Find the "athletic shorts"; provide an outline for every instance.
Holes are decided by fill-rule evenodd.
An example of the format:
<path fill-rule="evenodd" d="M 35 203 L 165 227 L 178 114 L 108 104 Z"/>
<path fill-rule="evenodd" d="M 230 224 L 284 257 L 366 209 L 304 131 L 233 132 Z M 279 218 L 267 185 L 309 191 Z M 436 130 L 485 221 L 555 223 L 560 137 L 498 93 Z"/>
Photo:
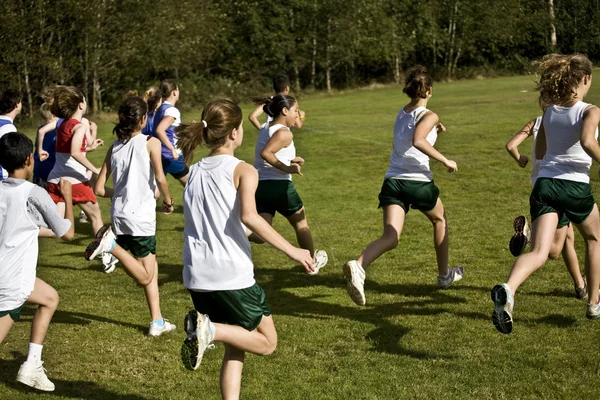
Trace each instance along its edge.
<path fill-rule="evenodd" d="M 14 309 L 10 310 L 8 310 L 0 311 L 0 318 L 5 317 L 3 316 L 9 315 L 13 321 L 17 321 L 20 317 L 20 313 L 24 305 L 24 302 L 22 305 Z"/>
<path fill-rule="evenodd" d="M 532 222 L 540 216 L 547 213 L 557 213 L 560 221 L 559 226 L 567 220 L 577 224 L 583 223 L 592 211 L 595 203 L 590 184 L 560 179 L 548 178 L 538 178 L 535 184 L 530 197 L 530 210 Z"/>
<path fill-rule="evenodd" d="M 124 249 L 130 252 L 134 257 L 138 258 L 142 258 L 146 257 L 150 254 L 156 254 L 156 239 L 154 235 L 150 236 L 117 235 L 116 243 Z"/>
<path fill-rule="evenodd" d="M 170 158 L 162 157 L 162 162 L 164 174 L 171 174 L 175 179 L 179 179 L 184 177 L 189 174 L 189 169 L 184 161 L 182 153 L 176 161 Z"/>
<path fill-rule="evenodd" d="M 439 190 L 433 181 L 427 182 L 390 178 L 384 180 L 379 197 L 379 208 L 389 205 L 395 204 L 400 205 L 407 214 L 411 208 L 426 212 L 430 211 L 436 206 L 439 195 Z"/>
<path fill-rule="evenodd" d="M 266 301 L 266 297 L 263 289 L 256 283 L 252 286 L 244 289 L 224 291 L 220 291 L 200 292 L 191 290 L 189 291 L 196 310 L 201 313 L 208 315 L 212 322 L 240 326 L 249 331 L 253 331 L 260 324 L 262 317 L 271 315 L 271 310 Z"/>
<path fill-rule="evenodd" d="M 288 180 L 260 180 L 255 195 L 256 205 L 258 213 L 266 213 L 274 216 L 277 211 L 285 217 L 290 216 L 300 210 L 303 206 L 302 200 L 298 194 L 292 181 Z"/>
<path fill-rule="evenodd" d="M 95 204 L 97 203 L 97 199 L 91 186 L 89 181 L 72 185 L 72 194 L 73 204 L 79 204 L 91 202 Z M 57 204 L 65 201 L 63 196 L 61 192 L 59 184 L 52 183 L 48 182 L 46 185 L 46 189 L 53 201 Z"/>

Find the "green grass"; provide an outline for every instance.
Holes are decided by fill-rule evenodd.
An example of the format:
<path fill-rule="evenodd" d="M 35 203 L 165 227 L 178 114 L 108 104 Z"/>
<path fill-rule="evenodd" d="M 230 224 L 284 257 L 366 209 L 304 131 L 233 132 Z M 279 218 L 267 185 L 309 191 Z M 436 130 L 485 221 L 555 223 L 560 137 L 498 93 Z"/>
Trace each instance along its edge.
<path fill-rule="evenodd" d="M 398 87 L 300 99 L 300 105 L 309 116 L 303 129 L 294 135 L 298 154 L 305 159 L 304 176 L 293 179 L 304 202 L 317 247 L 328 250 L 330 263 L 316 276 L 309 276 L 282 254 L 265 245 L 253 247 L 256 279 L 265 290 L 274 314 L 279 336 L 278 350 L 270 357 L 246 356 L 242 393 L 245 399 L 552 398 L 596 397 L 600 360 L 595 351 L 599 325 L 584 319 L 585 305 L 574 298 L 572 284 L 562 261 L 549 262 L 523 285 L 516 299 L 514 334 L 501 336 L 491 324 L 490 287 L 505 280 L 514 259 L 507 250 L 514 216 L 528 213 L 529 169 L 520 169 L 504 150 L 504 144 L 528 120 L 540 114 L 530 76 L 436 84 L 430 108 L 437 112 L 449 131 L 438 139 L 437 149 L 458 163 L 459 173 L 447 174 L 441 164 L 431 161 L 450 225 L 450 261 L 466 267 L 466 278 L 448 291 L 437 290 L 431 224 L 417 211 L 410 212 L 398 248 L 382 256 L 370 268 L 366 285 L 367 307 L 356 307 L 346 294 L 341 267 L 381 233 L 381 211 L 377 209 L 377 197 L 388 162 L 396 113 L 407 100 Z M 183 317 L 192 304 L 181 282 L 182 229 L 181 186 L 168 178 L 177 203 L 175 215 L 158 214 L 157 236 L 162 310 L 165 317 L 178 324 L 177 332 L 153 339 L 144 335 L 149 319 L 143 292 L 119 267 L 111 276 L 101 273 L 98 263 L 86 263 L 82 254 L 91 234 L 89 225 L 78 225 L 75 241 L 42 240 L 37 274 L 57 289 L 62 299 L 47 337 L 43 359 L 57 390 L 53 395 L 38 394 L 39 398 L 132 399 L 218 399 L 222 345 L 205 354 L 201 367 L 193 373 L 184 369 L 179 359 Z M 26 353 L 30 323 L 34 309 L 28 306 L 0 348 L 0 399 L 30 398 L 32 391 L 13 382 Z M 257 131 L 246 122 L 244 143 L 236 156 L 251 163 Z M 275 219 L 275 228 L 295 244 L 292 228 L 280 216 Z M 111 123 L 100 123 L 100 137 L 111 142 Z M 587 101 L 600 104 L 600 89 L 594 86 Z M 99 166 L 105 148 L 88 155 Z M 584 258 L 582 240 L 578 234 L 576 242 L 581 262 Z M 109 202 L 102 199 L 103 217 L 108 220 Z M 593 189 L 599 188 L 594 166 Z M 530 141 L 522 151 L 530 155 Z"/>

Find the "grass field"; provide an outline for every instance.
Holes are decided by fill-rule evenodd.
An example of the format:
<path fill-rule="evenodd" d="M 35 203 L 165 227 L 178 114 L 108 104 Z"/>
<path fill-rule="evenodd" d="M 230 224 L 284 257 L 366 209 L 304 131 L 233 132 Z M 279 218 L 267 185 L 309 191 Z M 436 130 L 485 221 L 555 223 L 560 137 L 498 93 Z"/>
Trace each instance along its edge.
<path fill-rule="evenodd" d="M 516 298 L 514 334 L 502 336 L 491 323 L 490 287 L 505 280 L 514 259 L 507 248 L 515 215 L 528 214 L 529 168 L 521 170 L 504 149 L 505 142 L 528 120 L 540 114 L 531 76 L 435 84 L 429 107 L 437 113 L 449 131 L 438 139 L 437 149 L 458 163 L 459 173 L 447 174 L 440 163 L 431 163 L 447 211 L 450 233 L 450 263 L 465 265 L 466 278 L 447 291 L 438 290 L 431 224 L 417 211 L 410 212 L 398 248 L 382 256 L 368 271 L 365 308 L 356 307 L 347 295 L 341 267 L 381 233 L 381 211 L 377 209 L 377 197 L 387 166 L 396 112 L 408 101 L 397 87 L 302 99 L 299 106 L 307 112 L 306 126 L 294 136 L 298 154 L 305 159 L 304 176 L 293 179 L 306 207 L 315 244 L 329 253 L 329 264 L 316 276 L 309 276 L 273 247 L 253 245 L 256 279 L 266 292 L 279 333 L 279 349 L 270 357 L 247 356 L 241 396 L 246 399 L 577 398 L 597 398 L 600 360 L 595 351 L 600 323 L 585 320 L 585 303 L 575 300 L 572 283 L 561 260 L 549 262 L 523 285 Z M 70 243 L 44 239 L 41 244 L 37 275 L 56 288 L 62 299 L 48 334 L 44 350 L 45 366 L 57 389 L 53 394 L 35 393 L 39 398 L 130 399 L 214 399 L 219 397 L 219 370 L 223 353 L 222 344 L 206 353 L 201 366 L 195 373 L 185 370 L 179 358 L 183 317 L 193 304 L 182 284 L 181 265 L 183 219 L 180 184 L 168 178 L 177 203 L 175 215 L 158 214 L 157 238 L 162 310 L 165 317 L 178 325 L 177 331 L 158 338 L 145 337 L 149 317 L 143 293 L 120 267 L 111 275 L 102 274 L 98 262 L 87 263 L 82 256 L 91 234 L 89 225 L 77 225 L 77 237 Z M 6 341 L 0 345 L 0 399 L 29 398 L 35 392 L 14 382 L 26 353 L 33 308 L 26 306 L 22 320 L 15 324 Z M 251 163 L 257 131 L 246 120 L 244 144 L 236 155 Z M 276 229 L 295 244 L 292 228 L 279 215 L 275 222 Z M 112 123 L 100 123 L 100 137 L 110 143 Z M 586 100 L 600 104 L 600 89 L 595 85 Z M 88 155 L 99 166 L 106 148 Z M 582 237 L 575 237 L 581 263 L 584 259 Z M 109 200 L 100 200 L 104 218 L 108 222 Z M 598 199 L 598 177 L 593 166 L 592 186 Z M 523 153 L 530 154 L 531 142 L 525 142 Z M 196 160 L 206 151 L 197 151 Z"/>

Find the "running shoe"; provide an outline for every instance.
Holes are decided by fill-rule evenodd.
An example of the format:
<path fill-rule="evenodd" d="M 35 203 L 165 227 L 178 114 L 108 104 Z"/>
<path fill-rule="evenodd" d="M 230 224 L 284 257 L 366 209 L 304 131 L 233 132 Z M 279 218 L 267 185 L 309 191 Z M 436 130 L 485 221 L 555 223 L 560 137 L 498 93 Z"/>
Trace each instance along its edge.
<path fill-rule="evenodd" d="M 208 316 L 197 312 L 196 310 L 189 311 L 184 320 L 184 326 L 187 336 L 182 345 L 181 352 L 182 361 L 187 369 L 192 370 L 196 370 L 200 365 L 204 352 L 208 349 L 214 348 L 212 341 L 214 339 L 210 329 L 210 320 Z"/>
<path fill-rule="evenodd" d="M 515 232 L 509 243 L 509 247 L 510 251 L 513 256 L 518 257 L 522 253 L 529 242 L 531 237 L 531 230 L 525 216 L 517 216 L 514 221 L 513 224 Z"/>
<path fill-rule="evenodd" d="M 110 225 L 104 225 L 98 232 L 95 239 L 88 245 L 85 251 L 85 258 L 89 261 L 95 258 L 99 255 L 106 252 L 110 252 L 114 248 L 116 244 L 116 238 L 112 230 Z"/>
<path fill-rule="evenodd" d="M 17 381 L 33 388 L 44 391 L 55 391 L 55 385 L 47 377 L 45 368 L 43 368 L 43 362 L 37 363 L 26 361 L 20 367 L 17 377 Z"/>
<path fill-rule="evenodd" d="M 438 282 L 438 287 L 445 289 L 451 286 L 455 282 L 459 281 L 463 278 L 464 274 L 464 266 L 458 266 L 454 268 L 450 268 L 446 276 L 438 276 L 437 280 Z"/>
<path fill-rule="evenodd" d="M 492 316 L 492 320 L 497 330 L 504 334 L 508 334 L 512 332 L 512 323 L 513 325 L 512 313 L 514 305 L 514 299 L 511 291 L 507 284 L 502 284 L 500 285 L 496 285 L 491 291 L 491 298 L 495 305 L 495 307 Z"/>
<path fill-rule="evenodd" d="M 175 325 L 170 323 L 168 320 L 164 319 L 164 322 L 162 326 L 160 326 L 156 324 L 152 321 L 149 326 L 148 335 L 151 336 L 156 337 L 161 335 L 164 333 L 170 332 L 176 329 Z"/>
<path fill-rule="evenodd" d="M 314 275 L 318 274 L 319 270 L 324 267 L 327 263 L 328 261 L 328 257 L 327 253 L 323 250 L 316 250 L 315 253 L 315 259 L 316 261 L 313 266 L 313 271 L 308 273 L 310 275 Z"/>
<path fill-rule="evenodd" d="M 343 269 L 344 275 L 347 280 L 347 291 L 352 300 L 358 305 L 366 305 L 366 300 L 364 290 L 364 283 L 366 275 L 365 271 L 359 263 L 355 260 L 351 260 L 344 265 Z"/>

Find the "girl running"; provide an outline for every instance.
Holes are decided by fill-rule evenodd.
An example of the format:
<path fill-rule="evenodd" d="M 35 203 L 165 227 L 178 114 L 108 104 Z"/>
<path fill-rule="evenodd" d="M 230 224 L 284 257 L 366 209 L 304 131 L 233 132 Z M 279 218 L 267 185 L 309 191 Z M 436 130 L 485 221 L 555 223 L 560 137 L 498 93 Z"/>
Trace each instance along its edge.
<path fill-rule="evenodd" d="M 154 193 L 157 185 L 164 198 L 164 209 L 167 214 L 173 213 L 173 203 L 161 165 L 161 146 L 159 140 L 141 134 L 146 121 L 147 105 L 141 97 L 130 97 L 123 101 L 119 108 L 119 122 L 114 129 L 117 139 L 108 151 L 95 186 L 95 191 L 99 196 L 112 198 L 111 216 L 114 229 L 107 225 L 101 232 L 102 238 L 93 241 L 86 251 L 86 257 L 89 261 L 103 252 L 110 252 L 121 261 L 127 272 L 143 285 L 152 319 L 147 333 L 151 336 L 157 336 L 177 328 L 162 317 L 160 306 L 158 284 L 158 265 L 156 259 L 156 216 L 155 212 L 156 204 Z M 104 186 L 112 173 L 113 189 Z"/>
<path fill-rule="evenodd" d="M 344 274 L 347 280 L 347 292 L 357 305 L 365 305 L 366 301 L 364 291 L 365 269 L 382 254 L 397 247 L 406 216 L 410 208 L 417 209 L 427 216 L 433 225 L 433 233 L 438 269 L 438 287 L 447 288 L 453 283 L 462 279 L 464 272 L 464 267 L 448 268 L 448 230 L 445 212 L 429 166 L 429 157 L 442 162 L 450 173 L 458 170 L 456 162 L 448 159 L 433 147 L 437 139 L 438 131 L 445 131 L 437 115 L 426 108 L 428 101 L 432 94 L 432 78 L 424 67 L 418 65 L 408 69 L 403 92 L 412 100 L 398 112 L 394 127 L 393 151 L 390 157 L 389 167 L 379 197 L 379 207 L 383 209 L 384 230 L 382 236 L 368 245 L 363 251 L 357 260 L 351 260 L 344 265 Z"/>
<path fill-rule="evenodd" d="M 583 299 L 587 297 L 587 290 L 585 281 L 581 274 L 576 251 L 574 245 L 574 234 L 573 227 L 564 213 L 558 224 L 550 250 L 548 257 L 551 259 L 557 259 L 562 252 L 563 258 L 570 274 L 573 280 L 576 298 Z M 528 163 L 530 159 L 525 155 L 521 155 L 518 150 L 518 146 L 525 141 L 528 137 L 533 136 L 532 165 L 531 179 L 532 185 L 535 185 L 539 171 L 539 162 L 535 156 L 535 146 L 537 133 L 542 122 L 542 116 L 530 121 L 507 143 L 506 148 L 509 153 L 523 169 Z M 515 234 L 511 239 L 509 245 L 510 251 L 515 257 L 520 255 L 530 240 L 530 229 L 525 216 L 518 216 L 514 221 Z"/>
<path fill-rule="evenodd" d="M 86 157 L 86 152 L 91 151 L 103 144 L 103 140 L 95 139 L 89 147 L 86 140 L 89 135 L 89 125 L 82 122 L 83 116 L 87 109 L 87 103 L 82 93 L 77 88 L 68 86 L 57 86 L 52 89 L 54 98 L 50 111 L 55 116 L 64 119 L 57 131 L 56 138 L 56 159 L 55 164 L 48 176 L 48 181 L 46 188 L 50 196 L 58 206 L 60 216 L 64 214 L 65 201 L 60 191 L 59 180 L 64 179 L 72 184 L 72 201 L 80 207 L 90 219 L 94 233 L 98 232 L 103 225 L 99 206 L 90 182 L 88 170 L 97 175 L 99 171 Z M 103 272 L 110 273 L 114 268 L 116 261 L 113 257 L 107 256 L 102 258 Z"/>
<path fill-rule="evenodd" d="M 576 225 L 586 242 L 586 265 L 588 300 L 586 316 L 590 319 L 600 318 L 600 305 L 597 300 L 600 283 L 600 220 L 589 182 L 589 174 L 592 161 L 600 162 L 600 147 L 597 142 L 598 132 L 597 126 L 600 121 L 600 109 L 583 101 L 591 85 L 592 63 L 583 55 L 566 55 L 552 54 L 545 57 L 539 66 L 541 73 L 538 84 L 540 106 L 544 110 L 543 117 L 536 140 L 536 158 L 541 159 L 538 177 L 530 197 L 530 207 L 532 222 L 532 251 L 517 258 L 509 274 L 508 281 L 493 288 L 490 294 L 495 305 L 492 317 L 493 323 L 500 332 L 507 334 L 512 331 L 512 313 L 514 305 L 514 295 L 520 285 L 547 260 L 559 221 L 565 216 Z"/>
<path fill-rule="evenodd" d="M 179 88 L 174 80 L 169 79 L 161 81 L 160 90 L 162 98 L 162 103 L 158 108 L 153 119 L 153 123 L 155 126 L 154 136 L 159 139 L 162 144 L 162 162 L 165 176 L 168 172 L 184 186 L 187 182 L 189 170 L 185 162 L 180 150 L 177 149 L 177 134 L 175 129 L 181 124 L 181 119 L 180 112 L 175 106 L 179 98 Z"/>
<path fill-rule="evenodd" d="M 294 228 L 299 246 L 304 249 L 309 250 L 313 259 L 314 269 L 308 273 L 312 275 L 317 274 L 321 268 L 327 264 L 328 258 L 327 253 L 322 250 L 315 251 L 312 236 L 307 222 L 304 206 L 292 182 L 292 174 L 302 175 L 301 170 L 304 160 L 297 156 L 290 127 L 293 127 L 299 117 L 297 101 L 293 97 L 280 94 L 272 98 L 254 99 L 257 103 L 264 104 L 264 110 L 272 119 L 271 123 L 263 125 L 259 133 L 255 149 L 254 167 L 259 171 L 259 182 L 256 194 L 256 204 L 259 214 L 271 225 L 276 212 L 284 216 Z M 252 235 L 251 240 L 259 243 L 263 241 L 256 235 Z"/>
<path fill-rule="evenodd" d="M 273 78 L 273 89 L 276 96 L 281 94 L 285 95 L 289 95 L 290 91 L 290 81 L 288 76 L 280 73 Z M 249 115 L 249 120 L 256 129 L 260 130 L 262 126 L 258 119 L 264 113 L 264 103 L 261 102 L 264 98 L 257 98 L 252 101 L 256 100 L 257 106 Z M 301 110 L 298 110 L 299 114 L 299 118 L 295 121 L 294 128 L 302 128 L 305 118 L 306 120 L 305 112 Z M 270 124 L 273 120 L 272 116 L 267 115 L 266 123 Z"/>
<path fill-rule="evenodd" d="M 194 149 L 203 143 L 211 150 L 209 155 L 191 167 L 189 182 L 184 191 L 184 232 L 183 275 L 185 287 L 189 289 L 195 309 L 188 313 L 184 322 L 187 336 L 182 347 L 182 360 L 188 369 L 198 368 L 205 350 L 214 341 L 224 342 L 225 351 L 221 372 L 221 391 L 223 399 L 237 399 L 240 395 L 243 363 L 246 352 L 261 355 L 269 355 L 276 349 L 277 335 L 270 309 L 265 300 L 265 292 L 255 283 L 250 244 L 246 235 L 246 227 L 257 233 L 268 243 L 303 265 L 308 272 L 312 269 L 312 258 L 309 252 L 292 246 L 257 214 L 254 195 L 258 184 L 258 175 L 256 169 L 233 156 L 243 139 L 242 110 L 230 100 L 218 100 L 208 104 L 203 110 L 201 122 L 182 127 L 179 134 L 179 145 L 188 161 L 192 159 Z"/>
<path fill-rule="evenodd" d="M 147 121 L 145 126 L 142 131 L 142 133 L 149 136 L 153 135 L 155 130 L 154 121 L 154 117 L 157 110 L 162 103 L 162 98 L 160 89 L 156 86 L 151 86 L 144 92 L 143 99 L 147 104 L 148 108 L 147 117 Z"/>
<path fill-rule="evenodd" d="M 33 179 L 34 183 L 42 187 L 46 187 L 46 183 L 49 175 L 54 166 L 56 158 L 56 137 L 57 129 L 64 120 L 56 117 L 50 112 L 50 105 L 44 102 L 40 108 L 40 112 L 46 123 L 38 128 L 35 145 L 34 159 L 35 161 Z"/>

